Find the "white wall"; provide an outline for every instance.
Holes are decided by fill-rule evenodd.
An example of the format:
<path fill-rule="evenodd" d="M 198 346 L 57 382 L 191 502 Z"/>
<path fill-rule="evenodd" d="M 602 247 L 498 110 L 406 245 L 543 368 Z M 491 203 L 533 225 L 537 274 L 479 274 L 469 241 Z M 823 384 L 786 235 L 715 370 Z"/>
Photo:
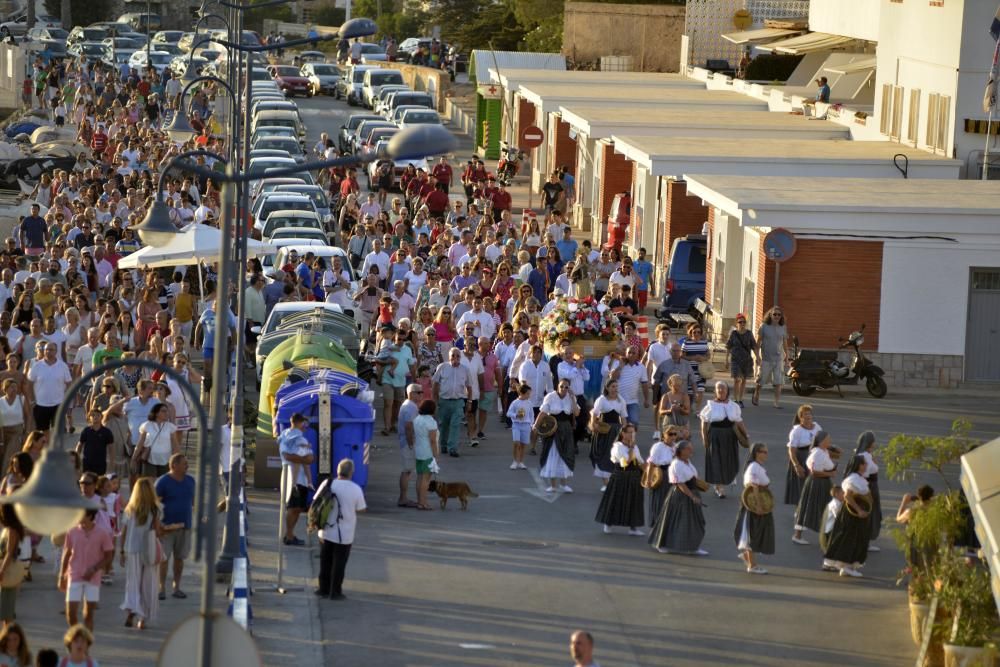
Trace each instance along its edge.
<path fill-rule="evenodd" d="M 883 244 L 882 287 L 879 332 L 879 353 L 893 353 L 965 355 L 970 267 L 1000 267 L 1000 247 L 904 242 L 887 241 Z"/>
<path fill-rule="evenodd" d="M 811 0 L 809 7 L 809 27 L 811 31 L 822 32 L 872 41 L 879 41 L 880 11 L 879 0 Z M 961 0 L 947 0 L 953 4 Z M 925 5 L 928 0 L 921 0 Z"/>

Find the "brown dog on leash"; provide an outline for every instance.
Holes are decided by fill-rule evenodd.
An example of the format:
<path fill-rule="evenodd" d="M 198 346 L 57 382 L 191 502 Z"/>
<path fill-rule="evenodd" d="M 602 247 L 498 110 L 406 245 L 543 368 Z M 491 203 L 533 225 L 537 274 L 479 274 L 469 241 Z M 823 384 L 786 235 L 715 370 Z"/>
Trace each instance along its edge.
<path fill-rule="evenodd" d="M 471 488 L 467 483 L 463 482 L 448 483 L 432 480 L 429 485 L 428 491 L 437 494 L 440 499 L 441 510 L 445 510 L 448 498 L 458 498 L 462 511 L 467 510 L 469 497 L 474 498 L 480 497 Z"/>

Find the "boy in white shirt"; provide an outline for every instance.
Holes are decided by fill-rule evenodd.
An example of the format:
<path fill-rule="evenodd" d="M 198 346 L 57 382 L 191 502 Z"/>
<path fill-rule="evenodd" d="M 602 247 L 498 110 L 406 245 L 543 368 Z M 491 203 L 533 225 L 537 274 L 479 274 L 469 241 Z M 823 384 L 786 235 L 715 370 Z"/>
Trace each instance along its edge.
<path fill-rule="evenodd" d="M 506 414 L 511 421 L 511 427 L 513 442 L 513 461 L 510 466 L 510 470 L 523 470 L 527 467 L 523 462 L 526 447 L 531 440 L 531 433 L 534 416 L 533 406 L 531 400 L 531 387 L 522 382 L 518 390 L 518 398 L 511 402 Z"/>

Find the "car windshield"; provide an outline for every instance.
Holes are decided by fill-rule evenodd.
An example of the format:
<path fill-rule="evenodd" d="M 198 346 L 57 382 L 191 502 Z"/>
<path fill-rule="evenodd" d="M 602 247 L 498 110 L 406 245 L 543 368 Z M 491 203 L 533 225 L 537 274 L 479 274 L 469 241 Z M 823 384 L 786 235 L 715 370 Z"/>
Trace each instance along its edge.
<path fill-rule="evenodd" d="M 291 66 L 281 66 L 276 68 L 276 73 L 280 76 L 299 76 L 300 72 L 298 68 Z"/>
<path fill-rule="evenodd" d="M 322 229 L 315 218 L 305 217 L 296 217 L 276 216 L 268 219 L 261 234 L 266 237 L 275 229 L 283 227 Z"/>
<path fill-rule="evenodd" d="M 385 54 L 384 50 L 377 44 L 362 43 L 362 54 Z"/>
<path fill-rule="evenodd" d="M 260 217 L 265 220 L 272 212 L 280 210 L 290 210 L 308 212 L 313 212 L 313 208 L 310 202 L 298 201 L 289 201 L 275 198 L 271 198 L 271 200 L 266 202 L 261 206 Z M 283 226 L 292 226 L 290 225 L 280 225 Z"/>
<path fill-rule="evenodd" d="M 153 64 L 160 65 L 165 65 L 169 63 L 173 58 L 170 54 L 162 53 L 150 53 L 150 59 Z"/>
<path fill-rule="evenodd" d="M 94 55 L 98 54 L 103 53 L 104 49 L 103 45 L 97 44 L 83 44 L 81 47 L 82 52 L 90 55 Z"/>
<path fill-rule="evenodd" d="M 84 39 L 88 41 L 99 41 L 103 39 L 106 33 L 104 30 L 96 29 L 84 29 L 82 32 Z"/>
<path fill-rule="evenodd" d="M 47 33 L 49 38 L 55 40 L 65 40 L 68 36 L 69 33 L 65 30 L 60 28 L 48 28 Z"/>
<path fill-rule="evenodd" d="M 398 72 L 393 71 L 389 72 L 380 72 L 371 74 L 369 78 L 370 82 L 370 85 L 375 86 L 383 85 L 391 83 L 402 83 L 402 75 Z"/>
<path fill-rule="evenodd" d="M 405 113 L 403 117 L 404 122 L 411 123 L 439 123 L 441 118 L 434 112 L 412 112 Z"/>
<path fill-rule="evenodd" d="M 364 79 L 365 70 L 355 70 L 353 72 L 352 81 L 355 83 L 362 83 Z"/>
<path fill-rule="evenodd" d="M 317 64 L 312 66 L 313 72 L 317 75 L 327 76 L 328 75 L 337 75 L 339 72 L 335 65 L 327 65 Z"/>

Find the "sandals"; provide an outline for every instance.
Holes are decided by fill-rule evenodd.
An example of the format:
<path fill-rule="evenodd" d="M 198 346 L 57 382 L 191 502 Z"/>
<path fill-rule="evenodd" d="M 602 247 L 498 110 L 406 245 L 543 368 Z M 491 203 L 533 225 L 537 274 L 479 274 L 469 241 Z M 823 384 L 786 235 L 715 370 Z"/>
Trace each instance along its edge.
<path fill-rule="evenodd" d="M 419 504 L 413 501 L 408 501 L 406 502 L 398 502 L 396 507 L 405 508 L 419 508 Z"/>
<path fill-rule="evenodd" d="M 417 504 L 416 507 L 418 510 L 425 511 L 433 511 L 433 507 L 426 505 Z"/>
<path fill-rule="evenodd" d="M 135 614 L 129 613 L 126 618 L 124 622 L 124 627 L 130 628 L 133 627 L 135 620 Z"/>

